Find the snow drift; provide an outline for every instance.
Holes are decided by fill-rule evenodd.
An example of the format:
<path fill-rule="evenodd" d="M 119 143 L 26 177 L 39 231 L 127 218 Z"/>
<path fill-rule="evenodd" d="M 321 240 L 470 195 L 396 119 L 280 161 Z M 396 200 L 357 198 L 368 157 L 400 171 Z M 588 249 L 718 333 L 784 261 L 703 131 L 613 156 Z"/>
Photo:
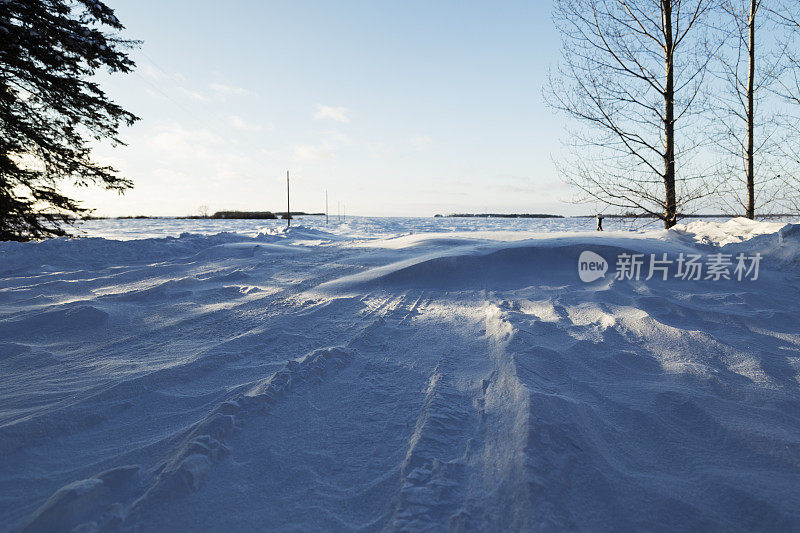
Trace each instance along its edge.
<path fill-rule="evenodd" d="M 124 241 L 89 239 L 1 244 L 0 294 L 0 528 L 11 531 L 128 530 L 378 529 L 791 530 L 800 527 L 800 352 L 799 311 L 800 225 L 771 225 L 737 219 L 727 223 L 692 223 L 671 231 L 586 233 L 462 232 L 397 234 L 386 228 L 374 239 L 301 227 L 246 236 L 233 234 Z M 618 254 L 763 254 L 758 280 L 617 280 L 610 274 L 589 284 L 577 278 L 577 258 L 589 249 L 612 261 Z"/>

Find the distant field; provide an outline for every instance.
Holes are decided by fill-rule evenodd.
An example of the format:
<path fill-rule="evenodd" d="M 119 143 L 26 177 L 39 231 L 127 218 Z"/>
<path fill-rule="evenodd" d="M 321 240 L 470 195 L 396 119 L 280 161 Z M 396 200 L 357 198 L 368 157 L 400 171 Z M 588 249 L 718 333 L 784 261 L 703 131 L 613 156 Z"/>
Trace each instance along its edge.
<path fill-rule="evenodd" d="M 379 237 L 405 232 L 470 231 L 480 230 L 553 232 L 558 231 L 594 231 L 596 226 L 593 218 L 574 217 L 551 219 L 493 218 L 405 217 L 347 217 L 340 220 L 333 216 L 326 225 L 324 216 L 312 215 L 298 215 L 292 224 L 329 231 L 336 234 L 357 235 L 364 237 Z M 85 221 L 78 224 L 77 233 L 85 236 L 115 239 L 133 239 L 171 236 L 176 237 L 183 233 L 212 234 L 223 232 L 232 232 L 253 236 L 264 230 L 286 226 L 286 222 L 282 220 L 231 220 L 155 218 L 151 219 L 102 219 Z M 610 218 L 604 221 L 605 231 L 636 231 L 662 228 L 660 221 L 645 219 Z"/>

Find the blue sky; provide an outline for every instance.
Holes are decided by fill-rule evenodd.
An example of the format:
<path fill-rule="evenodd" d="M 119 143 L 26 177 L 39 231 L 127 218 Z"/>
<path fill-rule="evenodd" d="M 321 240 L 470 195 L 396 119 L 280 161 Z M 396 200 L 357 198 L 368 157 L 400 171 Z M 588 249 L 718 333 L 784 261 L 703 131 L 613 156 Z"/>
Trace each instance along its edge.
<path fill-rule="evenodd" d="M 139 66 L 135 74 L 100 78 L 112 98 L 143 118 L 140 123 L 124 132 L 127 148 L 98 147 L 97 158 L 114 164 L 136 183 L 135 189 L 122 196 L 90 188 L 77 193 L 101 215 L 187 215 L 204 205 L 211 209 L 276 210 L 284 207 L 285 170 L 290 169 L 293 180 L 293 208 L 309 211 L 324 210 L 324 191 L 328 189 L 332 213 L 341 202 L 351 215 L 422 216 L 459 211 L 583 213 L 587 208 L 570 204 L 571 191 L 560 182 L 550 157 L 559 151 L 563 120 L 543 105 L 541 90 L 549 67 L 558 60 L 559 41 L 551 23 L 551 4 L 547 1 L 365 1 L 334 0 L 262 2 L 107 0 L 127 28 L 125 35 L 145 42 L 133 55 Z"/>

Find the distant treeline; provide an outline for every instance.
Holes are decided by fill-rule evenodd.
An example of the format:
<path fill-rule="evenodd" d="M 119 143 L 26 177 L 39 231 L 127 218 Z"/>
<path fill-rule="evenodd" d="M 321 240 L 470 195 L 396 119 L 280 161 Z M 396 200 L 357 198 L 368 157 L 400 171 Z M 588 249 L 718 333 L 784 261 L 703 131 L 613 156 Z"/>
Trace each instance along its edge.
<path fill-rule="evenodd" d="M 287 219 L 287 212 L 253 211 L 220 211 L 208 216 L 193 216 L 181 217 L 188 219 L 269 219 L 271 220 L 280 218 Z M 301 216 L 324 215 L 324 213 L 290 212 L 290 218 Z"/>
<path fill-rule="evenodd" d="M 480 214 L 462 213 L 455 214 L 448 214 L 443 217 L 460 218 L 565 218 L 561 215 L 543 214 L 509 214 L 487 213 Z M 443 215 L 436 215 L 436 217 L 442 217 Z"/>
<path fill-rule="evenodd" d="M 277 219 L 278 217 L 275 213 L 267 211 L 256 211 L 252 212 L 246 211 L 219 211 L 207 218 L 214 219 Z"/>

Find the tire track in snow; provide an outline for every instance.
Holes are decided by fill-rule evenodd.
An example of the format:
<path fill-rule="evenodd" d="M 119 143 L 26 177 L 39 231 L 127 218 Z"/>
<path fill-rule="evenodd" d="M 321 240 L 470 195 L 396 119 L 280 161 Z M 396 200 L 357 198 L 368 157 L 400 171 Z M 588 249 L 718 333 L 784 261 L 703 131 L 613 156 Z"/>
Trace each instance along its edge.
<path fill-rule="evenodd" d="M 71 489 L 68 500 L 60 490 L 31 516 L 28 523 L 32 529 L 47 529 L 45 525 L 52 522 L 54 516 L 77 523 L 69 510 L 78 506 L 94 510 L 81 516 L 94 518 L 85 523 L 91 527 L 110 528 L 122 525 L 134 525 L 141 514 L 154 505 L 161 505 L 162 501 L 179 498 L 197 490 L 214 465 L 229 455 L 231 451 L 228 445 L 230 439 L 244 427 L 247 420 L 267 412 L 277 403 L 291 396 L 292 391 L 300 394 L 336 374 L 350 362 L 354 351 L 386 324 L 386 317 L 393 320 L 397 314 L 408 317 L 406 296 L 385 299 L 377 309 L 372 310 L 370 322 L 340 348 L 326 348 L 315 350 L 298 360 L 289 360 L 282 369 L 265 379 L 237 386 L 234 390 L 244 391 L 219 404 L 208 415 L 185 431 L 180 444 L 161 467 L 152 483 L 146 481 L 147 473 L 136 473 L 133 466 L 127 468 L 133 473 L 127 487 L 115 487 L 113 493 L 129 493 L 133 484 L 144 488 L 144 493 L 131 504 L 114 503 L 103 513 L 101 507 L 110 505 L 109 491 L 76 493 Z M 92 485 L 95 481 L 83 480 L 75 483 Z"/>
<path fill-rule="evenodd" d="M 400 486 L 392 518 L 388 528 L 397 531 L 417 530 L 433 527 L 450 528 L 465 521 L 463 506 L 466 497 L 465 488 L 467 460 L 474 447 L 474 435 L 480 420 L 469 391 L 460 391 L 454 382 L 452 351 L 440 360 L 429 379 L 426 393 L 405 458 L 400 468 Z"/>
<path fill-rule="evenodd" d="M 461 357 L 453 351 L 442 357 L 430 377 L 425 397 L 405 459 L 401 467 L 401 482 L 392 517 L 386 529 L 401 531 L 426 529 L 444 530 L 528 530 L 569 525 L 566 517 L 553 515 L 553 506 L 545 488 L 549 479 L 558 477 L 562 466 L 536 457 L 541 452 L 551 458 L 556 450 L 537 449 L 539 437 L 531 424 L 537 417 L 536 389 L 520 377 L 516 353 L 512 347 L 518 342 L 518 333 L 501 304 L 485 303 L 482 310 L 485 335 L 480 343 L 472 345 L 473 350 L 490 361 L 490 372 L 475 386 L 467 389 L 457 385 L 460 374 L 475 366 L 478 358 Z M 546 466 L 552 467 L 551 473 L 541 469 Z"/>
<path fill-rule="evenodd" d="M 380 293 L 369 301 L 381 301 L 379 313 L 372 307 L 369 326 L 347 346 L 354 351 L 349 365 L 320 388 L 281 403 L 278 411 L 261 418 L 237 437 L 233 455 L 200 491 L 196 501 L 215 501 L 216 512 L 245 513 L 268 529 L 279 524 L 291 524 L 298 529 L 359 529 L 394 528 L 395 517 L 402 514 L 410 493 L 401 494 L 402 484 L 397 481 L 419 476 L 418 486 L 440 500 L 457 518 L 465 498 L 458 484 L 466 452 L 480 415 L 473 403 L 483 384 L 474 374 L 487 374 L 485 340 L 478 338 L 478 324 L 471 323 L 468 330 L 446 326 L 425 314 L 427 296 L 409 293 L 390 295 Z M 145 523 L 167 524 L 178 529 L 216 522 L 213 509 L 187 519 L 193 508 L 194 496 L 179 503 L 179 507 L 148 516 Z M 425 464 L 450 463 L 439 471 L 438 478 L 425 478 Z M 252 486 L 256 489 L 243 494 L 220 493 L 218 487 Z M 449 415 L 443 415 L 452 401 L 458 404 Z M 471 363 L 482 359 L 479 371 Z M 451 447 L 462 451 L 450 454 Z M 455 489 L 446 494 L 446 485 Z"/>
<path fill-rule="evenodd" d="M 467 504 L 472 521 L 466 529 L 476 528 L 495 530 L 525 530 L 536 529 L 531 519 L 530 494 L 524 469 L 529 428 L 530 390 L 520 381 L 513 356 L 507 349 L 517 333 L 501 307 L 502 303 L 485 303 L 483 310 L 486 338 L 489 344 L 489 353 L 495 368 L 490 378 L 483 382 L 483 406 L 480 431 L 482 436 L 482 448 L 471 463 L 470 490 L 470 500 Z"/>
<path fill-rule="evenodd" d="M 516 332 L 498 305 L 485 303 L 477 308 L 482 314 L 483 337 L 474 336 L 441 357 L 429 379 L 426 393 L 406 455 L 400 470 L 401 478 L 392 518 L 386 529 L 399 531 L 428 529 L 439 530 L 520 529 L 531 528 L 530 494 L 525 475 L 531 394 L 518 377 L 513 356 L 506 350 Z"/>
<path fill-rule="evenodd" d="M 192 426 L 178 448 L 165 463 L 144 493 L 129 506 L 107 498 L 112 487 L 102 493 L 95 490 L 78 492 L 71 490 L 65 498 L 63 488 L 38 509 L 28 521 L 25 530 L 36 531 L 57 531 L 67 523 L 77 526 L 74 507 L 93 510 L 83 515 L 84 519 L 99 511 L 104 505 L 109 507 L 106 511 L 85 523 L 85 527 L 107 529 L 134 522 L 142 508 L 187 494 L 198 489 L 212 466 L 231 453 L 227 442 L 251 417 L 268 410 L 293 390 L 315 385 L 327 376 L 336 373 L 347 364 L 352 354 L 347 349 L 337 348 L 317 349 L 298 360 L 289 360 L 282 369 L 250 387 L 248 391 L 221 403 L 202 420 Z M 71 484 L 77 486 L 91 484 L 88 479 Z M 129 471 L 138 470 L 138 465 L 125 466 Z M 59 528 L 51 529 L 48 524 L 58 524 Z"/>

